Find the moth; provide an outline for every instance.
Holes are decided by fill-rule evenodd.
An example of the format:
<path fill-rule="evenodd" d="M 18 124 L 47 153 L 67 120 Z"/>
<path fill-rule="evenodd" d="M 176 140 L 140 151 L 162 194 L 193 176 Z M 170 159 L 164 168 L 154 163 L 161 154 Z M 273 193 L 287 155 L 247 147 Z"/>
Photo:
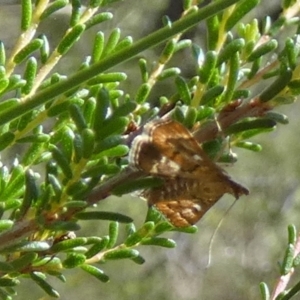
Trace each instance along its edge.
<path fill-rule="evenodd" d="M 143 195 L 147 200 L 149 205 L 154 206 L 176 227 L 184 227 L 192 225 L 199 221 L 206 212 L 226 193 L 231 194 L 237 199 L 242 195 L 246 195 L 249 193 L 247 189 L 230 178 L 223 169 L 210 159 L 190 132 L 181 124 L 172 120 L 156 120 L 145 125 L 142 134 L 136 137 L 133 141 L 131 150 L 129 156 L 129 161 L 132 166 L 146 174 L 161 178 L 163 182 L 161 186 L 144 190 Z"/>

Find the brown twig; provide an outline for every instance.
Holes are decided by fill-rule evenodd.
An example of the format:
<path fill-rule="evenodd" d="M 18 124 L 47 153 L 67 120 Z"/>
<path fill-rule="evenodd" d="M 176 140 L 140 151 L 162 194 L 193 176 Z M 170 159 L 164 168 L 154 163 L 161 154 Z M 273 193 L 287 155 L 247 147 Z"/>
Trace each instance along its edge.
<path fill-rule="evenodd" d="M 270 110 L 271 106 L 267 104 L 261 102 L 257 99 L 253 99 L 248 103 L 240 105 L 241 101 L 237 101 L 232 104 L 230 104 L 225 108 L 221 111 L 218 117 L 218 124 L 215 122 L 209 124 L 203 128 L 201 128 L 194 132 L 193 134 L 196 140 L 200 143 L 206 142 L 212 140 L 216 138 L 220 132 L 219 127 L 224 131 L 230 126 L 243 119 L 247 117 L 260 117 L 264 115 L 266 111 Z"/>

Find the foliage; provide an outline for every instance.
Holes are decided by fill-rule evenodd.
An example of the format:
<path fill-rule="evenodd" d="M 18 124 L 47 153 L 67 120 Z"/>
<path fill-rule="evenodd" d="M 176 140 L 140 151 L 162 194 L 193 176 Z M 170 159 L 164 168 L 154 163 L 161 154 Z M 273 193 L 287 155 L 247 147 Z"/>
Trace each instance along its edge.
<path fill-rule="evenodd" d="M 230 151 L 224 151 L 224 144 L 254 151 L 261 151 L 261 146 L 250 139 L 256 135 L 273 130 L 278 123 L 288 124 L 287 116 L 274 111 L 280 105 L 293 103 L 300 92 L 299 70 L 299 18 L 295 16 L 299 11 L 296 1 L 283 1 L 281 14 L 274 22 L 267 15 L 262 21 L 255 18 L 248 23 L 242 23 L 241 19 L 260 4 L 258 0 L 219 0 L 199 7 L 197 1 L 183 0 L 183 14 L 173 23 L 167 16 L 163 20 L 163 27 L 136 41 L 130 36 L 123 36 L 120 28 L 112 28 L 108 36 L 102 31 L 96 32 L 89 55 L 83 58 L 81 64 L 73 74 L 58 73 L 53 70 L 88 30 L 112 19 L 114 15 L 108 11 L 115 1 L 92 0 L 84 7 L 79 0 L 72 1 L 68 28 L 57 43 L 52 45 L 45 34 L 36 35 L 36 30 L 46 19 L 67 5 L 69 1 L 22 0 L 21 34 L 9 56 L 4 44 L 0 43 L 0 146 L 4 159 L 0 171 L 1 216 L 0 225 L 0 249 L 2 257 L 0 264 L 0 298 L 11 300 L 22 277 L 29 277 L 51 297 L 59 297 L 58 292 L 49 284 L 47 276 L 53 276 L 65 281 L 64 270 L 74 268 L 83 270 L 104 283 L 110 279 L 99 266 L 98 262 L 105 263 L 119 259 L 128 259 L 140 265 L 145 261 L 137 249 L 138 246 L 159 246 L 169 248 L 175 247 L 175 242 L 161 235 L 167 232 L 178 231 L 150 207 L 145 223 L 136 230 L 132 218 L 116 212 L 98 211 L 89 208 L 112 194 L 121 195 L 150 186 L 154 182 L 128 167 L 128 154 L 132 140 L 140 132 L 133 130 L 136 124 L 141 125 L 158 116 L 168 114 L 192 130 L 195 124 L 202 124 L 193 134 L 212 158 L 234 163 L 236 156 Z M 262 299 L 289 299 L 299 291 L 299 283 L 286 292 L 286 285 L 299 261 L 299 247 L 294 226 L 290 226 L 288 247 L 280 269 L 281 283 L 277 285 L 271 298 L 266 284 L 261 284 Z M 122 88 L 122 83 L 129 78 L 125 64 L 116 72 L 116 66 L 157 45 L 164 46 L 152 70 L 148 58 L 140 58 L 136 66 L 140 71 L 140 83 L 133 93 Z M 76 237 L 74 232 L 80 229 L 79 220 L 111 221 L 108 233 L 103 236 Z M 182 76 L 180 67 L 171 66 L 172 58 L 184 51 L 192 52 L 194 71 L 189 78 Z M 182 38 L 183 34 L 201 22 L 205 23 L 207 44 L 203 47 L 191 40 Z M 172 79 L 173 95 L 161 92 L 158 102 L 151 97 L 155 86 Z M 121 242 L 118 238 L 120 223 L 126 223 L 126 234 Z M 196 226 L 182 230 L 188 233 L 196 233 Z"/>

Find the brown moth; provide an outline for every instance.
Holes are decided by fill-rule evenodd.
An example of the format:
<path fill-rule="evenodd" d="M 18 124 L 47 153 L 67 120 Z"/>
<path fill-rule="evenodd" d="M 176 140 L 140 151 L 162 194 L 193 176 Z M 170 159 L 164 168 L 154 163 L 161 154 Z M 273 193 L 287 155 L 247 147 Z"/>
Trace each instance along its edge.
<path fill-rule="evenodd" d="M 243 194 L 247 195 L 249 193 L 247 189 L 234 181 L 218 166 L 209 158 L 189 131 L 181 124 L 172 120 L 157 120 L 149 123 L 145 125 L 143 133 L 134 139 L 130 153 L 129 160 L 131 165 L 149 175 L 161 178 L 163 182 L 162 186 L 145 190 L 143 195 L 147 200 L 150 206 L 154 205 L 175 227 L 186 227 L 194 224 L 226 193 L 231 194 L 237 199 Z"/>

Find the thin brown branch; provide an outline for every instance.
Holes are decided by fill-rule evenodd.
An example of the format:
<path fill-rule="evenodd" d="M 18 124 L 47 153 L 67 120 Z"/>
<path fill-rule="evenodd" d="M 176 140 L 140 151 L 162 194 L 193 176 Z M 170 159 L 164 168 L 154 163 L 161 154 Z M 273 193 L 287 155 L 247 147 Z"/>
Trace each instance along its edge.
<path fill-rule="evenodd" d="M 239 105 L 240 103 L 239 101 L 233 102 L 235 103 L 229 105 L 224 109 L 220 113 L 218 119 L 218 124 L 215 122 L 211 123 L 206 126 L 200 128 L 196 131 L 193 134 L 196 140 L 200 143 L 206 142 L 212 140 L 216 138 L 220 132 L 219 128 L 221 127 L 222 131 L 224 131 L 231 125 L 247 117 L 259 117 L 263 116 L 265 112 L 271 109 L 271 108 L 268 104 L 262 103 L 256 99 L 245 104 Z"/>

